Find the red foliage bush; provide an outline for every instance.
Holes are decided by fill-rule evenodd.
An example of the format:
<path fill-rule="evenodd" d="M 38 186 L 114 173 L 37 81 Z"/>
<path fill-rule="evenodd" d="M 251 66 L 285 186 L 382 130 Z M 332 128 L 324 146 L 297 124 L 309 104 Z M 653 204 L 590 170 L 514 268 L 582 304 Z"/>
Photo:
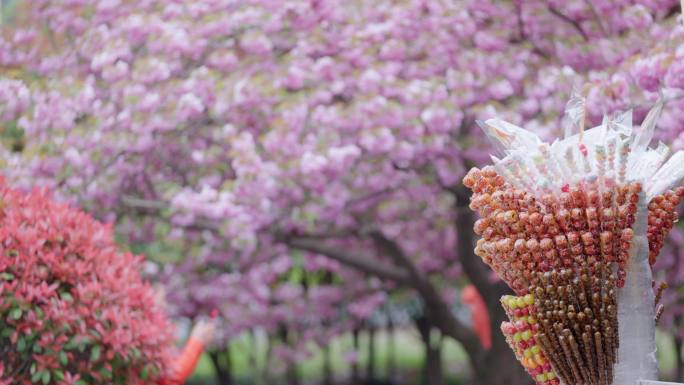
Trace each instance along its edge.
<path fill-rule="evenodd" d="M 100 223 L 79 210 L 51 201 L 48 192 L 41 190 L 25 193 L 8 188 L 0 178 L 0 385 L 31 384 L 137 384 L 140 380 L 151 379 L 165 371 L 172 343 L 170 324 L 161 309 L 155 305 L 152 289 L 140 277 L 141 257 L 118 251 L 113 239 L 111 226 Z"/>

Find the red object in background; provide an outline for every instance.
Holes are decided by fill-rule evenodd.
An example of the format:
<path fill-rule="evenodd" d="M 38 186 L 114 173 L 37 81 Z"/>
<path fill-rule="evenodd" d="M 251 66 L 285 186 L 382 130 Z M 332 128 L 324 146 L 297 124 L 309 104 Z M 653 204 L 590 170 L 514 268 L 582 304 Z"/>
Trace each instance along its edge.
<path fill-rule="evenodd" d="M 184 384 L 186 380 L 193 372 L 203 351 L 204 347 L 200 341 L 190 338 L 184 348 L 180 356 L 175 361 L 171 372 L 168 378 L 161 379 L 154 384 L 156 385 L 180 385 Z"/>
<path fill-rule="evenodd" d="M 472 285 L 468 285 L 463 289 L 461 297 L 463 303 L 470 307 L 472 315 L 472 322 L 473 328 L 483 346 L 487 349 L 492 348 L 491 335 L 490 320 L 487 308 L 482 298 L 476 288 Z"/>
<path fill-rule="evenodd" d="M 216 309 L 212 309 L 210 313 L 210 318 L 213 319 L 217 318 L 218 314 L 218 310 Z"/>

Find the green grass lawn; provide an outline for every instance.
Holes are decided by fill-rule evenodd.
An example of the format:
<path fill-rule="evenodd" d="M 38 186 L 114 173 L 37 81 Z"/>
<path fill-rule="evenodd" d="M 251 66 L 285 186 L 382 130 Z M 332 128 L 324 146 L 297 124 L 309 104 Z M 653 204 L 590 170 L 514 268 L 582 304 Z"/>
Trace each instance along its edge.
<path fill-rule="evenodd" d="M 397 331 L 395 360 L 401 374 L 401 384 L 420 384 L 420 372 L 423 361 L 423 345 L 415 331 L 411 329 Z M 253 344 L 251 338 L 245 335 L 234 341 L 231 346 L 234 374 L 238 384 L 252 384 L 255 374 L 265 365 L 266 347 L 265 339 L 257 338 L 256 348 L 257 368 L 253 368 L 249 361 Z M 467 357 L 459 344 L 448 338 L 444 340 L 443 365 L 446 377 L 450 383 L 459 383 L 469 376 Z M 334 339 L 330 345 L 333 371 L 337 380 L 348 378 L 351 368 L 350 364 L 345 360 L 345 352 L 352 349 L 352 335 L 348 334 Z M 658 356 L 662 380 L 672 380 L 675 366 L 675 358 L 672 338 L 668 334 L 657 332 Z M 312 346 L 312 356 L 299 366 L 300 374 L 304 382 L 315 382 L 323 377 L 323 354 L 319 348 Z M 389 359 L 387 339 L 387 333 L 379 332 L 376 335 L 376 378 L 386 379 Z M 191 380 L 194 385 L 213 384 L 214 368 L 208 356 L 203 355 Z M 360 340 L 361 347 L 360 362 L 362 376 L 365 375 L 365 364 L 368 360 L 367 351 L 368 335 L 363 333 Z"/>
<path fill-rule="evenodd" d="M 673 380 L 676 362 L 676 354 L 674 348 L 674 343 L 672 337 L 669 335 L 658 331 L 656 334 L 656 338 L 658 349 L 657 354 L 659 365 L 661 380 Z"/>
<path fill-rule="evenodd" d="M 396 367 L 400 370 L 403 383 L 418 383 L 423 362 L 423 345 L 414 329 L 407 329 L 396 332 L 396 346 L 395 357 Z M 461 346 L 450 339 L 444 339 L 442 356 L 445 375 L 450 378 L 459 379 L 466 378 L 468 374 L 467 358 Z M 244 335 L 234 341 L 231 345 L 234 375 L 237 379 L 252 379 L 255 375 L 256 371 L 249 362 L 253 343 L 249 336 Z M 331 364 L 336 378 L 344 378 L 350 375 L 351 365 L 345 359 L 345 353 L 352 349 L 353 343 L 351 333 L 334 339 L 330 345 Z M 303 380 L 312 381 L 322 377 L 323 369 L 323 353 L 318 347 L 311 345 L 312 356 L 299 365 L 299 371 Z M 382 379 L 387 377 L 388 365 L 390 361 L 388 345 L 388 333 L 378 332 L 375 337 L 376 349 L 376 377 Z M 192 378 L 197 383 L 208 383 L 214 376 L 214 368 L 208 356 L 203 355 Z M 359 358 L 362 375 L 365 375 L 365 365 L 368 360 L 368 333 L 362 333 L 360 340 L 360 353 Z M 257 368 L 264 368 L 267 347 L 264 338 L 258 338 L 256 346 Z"/>

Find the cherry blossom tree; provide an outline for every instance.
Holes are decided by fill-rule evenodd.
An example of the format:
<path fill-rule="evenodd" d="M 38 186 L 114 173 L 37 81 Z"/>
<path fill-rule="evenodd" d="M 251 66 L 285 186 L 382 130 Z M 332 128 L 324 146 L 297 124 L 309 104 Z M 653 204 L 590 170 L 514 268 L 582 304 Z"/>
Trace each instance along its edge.
<path fill-rule="evenodd" d="M 469 196 L 459 181 L 469 167 L 487 161 L 489 150 L 474 121 L 498 115 L 550 137 L 558 134 L 566 101 L 575 88 L 586 94 L 591 122 L 619 109 L 634 108 L 640 120 L 660 89 L 670 99 L 657 134 L 678 149 L 684 147 L 682 103 L 677 94 L 684 87 L 683 32 L 677 1 L 454 1 L 420 0 L 357 2 L 329 0 L 249 1 L 69 0 L 60 3 L 38 0 L 18 6 L 17 22 L 0 42 L 0 64 L 14 76 L 0 80 L 0 115 L 4 126 L 22 132 L 3 153 L 5 175 L 17 186 L 44 185 L 106 220 L 117 221 L 120 234 L 195 245 L 179 268 L 208 274 L 215 286 L 245 288 L 252 274 L 268 274 L 282 257 L 291 267 L 300 254 L 335 262 L 334 274 L 352 274 L 363 287 L 390 292 L 409 291 L 422 299 L 429 325 L 461 343 L 469 355 L 473 374 L 481 384 L 525 383 L 526 379 L 497 329 L 504 318 L 498 299 L 507 292 L 473 253 L 472 215 L 468 209 Z M 459 285 L 473 283 L 488 308 L 493 340 L 486 350 L 470 327 L 452 314 Z M 265 314 L 274 314 L 279 306 L 240 293 L 228 303 L 261 303 Z M 205 269 L 211 260 L 219 263 L 227 276 Z M 350 294 L 351 280 L 335 286 Z M 300 308 L 289 303 L 286 294 L 282 301 L 296 314 Z M 180 298 L 180 306 L 194 307 L 193 300 Z"/>

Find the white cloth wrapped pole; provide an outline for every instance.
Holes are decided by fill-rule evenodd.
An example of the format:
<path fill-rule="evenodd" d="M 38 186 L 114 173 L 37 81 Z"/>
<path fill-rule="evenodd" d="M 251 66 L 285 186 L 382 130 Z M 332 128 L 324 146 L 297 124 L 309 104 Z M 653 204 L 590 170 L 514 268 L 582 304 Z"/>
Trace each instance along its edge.
<path fill-rule="evenodd" d="M 641 192 L 634 227 L 634 236 L 630 250 L 625 286 L 618 290 L 618 306 L 619 336 L 620 344 L 618 352 L 618 360 L 615 366 L 615 378 L 613 384 L 618 385 L 635 384 L 639 380 L 654 380 L 658 378 L 658 370 L 656 356 L 654 295 L 652 287 L 652 273 L 648 262 L 649 248 L 647 237 L 648 210 L 644 192 Z"/>

